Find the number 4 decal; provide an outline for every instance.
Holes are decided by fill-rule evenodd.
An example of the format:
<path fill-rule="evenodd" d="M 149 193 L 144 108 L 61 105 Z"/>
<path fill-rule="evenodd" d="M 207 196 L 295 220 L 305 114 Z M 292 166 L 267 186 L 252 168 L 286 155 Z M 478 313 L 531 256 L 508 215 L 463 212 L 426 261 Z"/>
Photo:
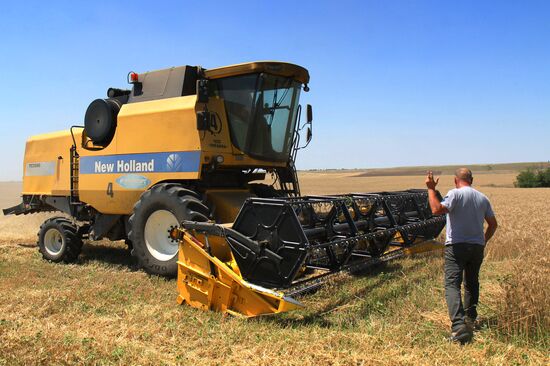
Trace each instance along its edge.
<path fill-rule="evenodd" d="M 114 195 L 113 190 L 113 186 L 112 182 L 109 182 L 107 186 L 107 189 L 106 194 L 112 198 Z"/>

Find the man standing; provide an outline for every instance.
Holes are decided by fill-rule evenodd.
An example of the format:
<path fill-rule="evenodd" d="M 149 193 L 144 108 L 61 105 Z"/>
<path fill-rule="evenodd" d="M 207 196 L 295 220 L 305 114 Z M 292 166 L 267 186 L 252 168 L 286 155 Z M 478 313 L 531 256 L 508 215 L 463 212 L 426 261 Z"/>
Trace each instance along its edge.
<path fill-rule="evenodd" d="M 473 178 L 470 170 L 466 168 L 456 169 L 454 181 L 456 188 L 449 191 L 441 202 L 438 197 L 435 188 L 439 181 L 439 177 L 434 180 L 432 171 L 428 172 L 425 182 L 428 188 L 429 203 L 433 214 L 447 214 L 444 270 L 445 274 L 445 295 L 450 319 L 452 323 L 450 340 L 463 344 L 471 341 L 473 334 L 473 325 L 477 317 L 477 306 L 479 294 L 479 272 L 483 259 L 484 248 L 497 229 L 497 222 L 490 203 L 487 197 L 472 187 Z M 464 306 L 461 295 L 461 285 L 464 278 Z M 485 220 L 489 224 L 484 234 L 483 226 Z"/>

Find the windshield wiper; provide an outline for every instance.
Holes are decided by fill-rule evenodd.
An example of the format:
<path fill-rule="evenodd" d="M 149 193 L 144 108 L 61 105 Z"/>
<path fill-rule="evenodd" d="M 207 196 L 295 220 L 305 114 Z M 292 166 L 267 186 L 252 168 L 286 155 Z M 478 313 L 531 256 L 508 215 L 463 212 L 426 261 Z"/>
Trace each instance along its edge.
<path fill-rule="evenodd" d="M 279 100 L 277 100 L 277 97 L 279 89 L 277 85 L 279 79 L 278 77 L 275 81 L 274 89 L 273 102 L 271 107 L 266 107 L 269 111 L 270 117 L 270 122 L 269 120 L 268 124 L 270 127 L 272 123 L 274 118 L 275 112 L 278 109 L 285 109 L 290 110 L 290 106 L 285 106 L 281 107 L 281 105 L 285 99 L 291 87 L 291 80 L 289 79 L 285 79 L 285 80 L 289 85 L 284 89 L 284 93 L 283 94 Z M 286 87 L 283 84 L 282 88 Z"/>

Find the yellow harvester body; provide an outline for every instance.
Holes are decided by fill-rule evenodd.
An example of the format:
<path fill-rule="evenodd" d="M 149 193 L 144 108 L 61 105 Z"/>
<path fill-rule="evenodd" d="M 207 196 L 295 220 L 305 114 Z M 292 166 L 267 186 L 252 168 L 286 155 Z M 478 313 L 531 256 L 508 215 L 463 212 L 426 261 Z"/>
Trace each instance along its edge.
<path fill-rule="evenodd" d="M 198 103 L 196 94 L 123 104 L 118 113 L 114 135 L 108 145 L 96 150 L 83 134 L 83 129 L 74 128 L 72 135 L 70 130 L 33 136 L 27 141 L 24 164 L 23 195 L 69 196 L 71 192 L 71 167 L 70 148 L 73 144 L 73 135 L 76 142 L 80 166 L 76 186 L 79 199 L 101 213 L 127 215 L 132 213 L 133 207 L 142 193 L 159 182 L 200 180 L 205 166 L 211 165 L 215 158 L 224 161 L 216 165 L 217 169 L 236 169 L 285 167 L 289 161 L 259 160 L 244 153 L 232 143 L 224 100 L 218 96 L 212 96 L 206 104 Z M 206 80 L 213 80 L 266 72 L 296 78 L 300 82 L 307 83 L 308 78 L 306 69 L 290 64 L 270 62 L 257 62 L 208 70 L 204 72 Z M 251 195 L 248 191 L 239 188 L 223 189 L 208 187 L 206 191 L 212 191 L 212 198 L 219 201 L 224 212 L 217 212 L 221 217 L 220 221 L 230 222 L 235 216 L 245 196 Z M 204 111 L 205 105 L 209 112 L 216 116 L 219 126 L 209 131 L 197 131 L 197 112 Z M 166 168 L 166 161 L 171 155 L 182 164 L 176 172 Z M 87 143 L 92 149 L 83 148 Z M 131 183 L 124 185 L 124 178 Z"/>
<path fill-rule="evenodd" d="M 96 99 L 87 107 L 83 126 L 73 126 L 68 130 L 38 135 L 28 138 L 24 157 L 22 203 L 4 210 L 4 214 L 24 214 L 43 211 L 60 211 L 74 218 L 58 217 L 44 222 L 39 231 L 39 247 L 45 259 L 69 262 L 77 260 L 84 239 L 125 240 L 141 267 L 150 273 L 171 276 L 176 276 L 178 243 L 167 234 L 184 220 L 211 221 L 218 223 L 232 223 L 245 200 L 250 197 L 297 196 L 299 191 L 294 161 L 299 139 L 300 91 L 308 89 L 309 75 L 307 70 L 299 66 L 283 62 L 265 61 L 247 63 L 205 70 L 198 66 L 183 66 L 141 73 L 129 72 L 128 81 L 132 86 L 131 90 L 109 88 L 106 99 Z M 271 174 L 275 182 L 269 185 L 264 182 L 267 174 Z"/>

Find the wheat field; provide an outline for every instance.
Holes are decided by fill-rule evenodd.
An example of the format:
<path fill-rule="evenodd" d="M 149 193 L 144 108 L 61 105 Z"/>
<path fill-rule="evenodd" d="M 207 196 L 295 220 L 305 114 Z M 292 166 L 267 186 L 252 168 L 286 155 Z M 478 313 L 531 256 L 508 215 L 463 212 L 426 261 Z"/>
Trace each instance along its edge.
<path fill-rule="evenodd" d="M 550 263 L 548 252 L 550 245 L 550 189 L 513 189 L 514 173 L 477 175 L 473 184 L 491 199 L 500 227 L 487 249 L 481 275 L 480 317 L 482 326 L 473 343 L 462 347 L 445 341 L 449 326 L 443 294 L 442 253 L 431 253 L 391 262 L 359 275 L 342 274 L 320 290 L 299 299 L 307 305 L 303 310 L 249 320 L 224 316 L 176 305 L 176 281 L 149 276 L 135 268 L 123 243 L 102 242 L 85 245 L 78 263 L 69 265 L 46 263 L 36 250 L 36 233 L 46 214 L 0 218 L 0 365 L 58 364 L 133 365 L 191 364 L 199 365 L 474 365 L 549 364 L 550 331 Z M 321 194 L 351 192 L 369 192 L 423 187 L 423 176 L 364 176 L 349 172 L 304 172 L 299 175 L 303 194 Z M 1 183 L 0 188 L 0 204 L 4 207 L 18 203 L 19 183 Z M 452 176 L 441 176 L 440 190 L 444 193 L 452 187 Z"/>

